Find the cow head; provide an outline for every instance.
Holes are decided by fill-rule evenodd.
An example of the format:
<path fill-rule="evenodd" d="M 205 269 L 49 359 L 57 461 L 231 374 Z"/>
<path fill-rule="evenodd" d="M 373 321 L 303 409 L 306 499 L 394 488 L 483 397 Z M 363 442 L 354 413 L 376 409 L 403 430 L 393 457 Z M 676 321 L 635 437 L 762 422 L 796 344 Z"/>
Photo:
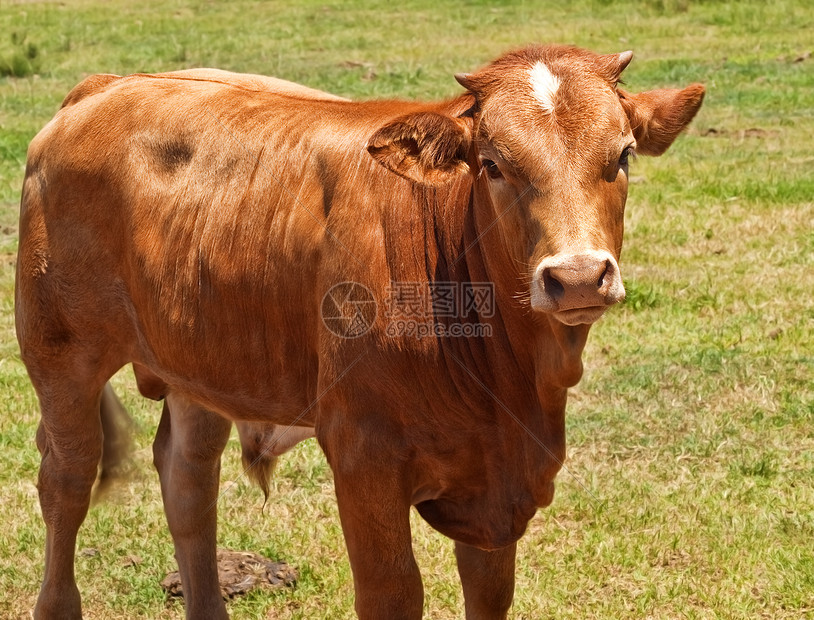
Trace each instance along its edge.
<path fill-rule="evenodd" d="M 588 324 L 597 320 L 608 307 L 622 300 L 625 294 L 618 263 L 622 245 L 624 210 L 627 195 L 629 159 L 635 154 L 661 155 L 696 114 L 703 100 L 704 87 L 698 84 L 682 89 L 663 89 L 632 95 L 617 88 L 621 73 L 632 58 L 632 51 L 603 56 L 568 46 L 529 47 L 506 55 L 476 73 L 455 76 L 476 103 L 460 115 L 427 110 L 400 117 L 381 128 L 369 139 L 368 150 L 385 168 L 416 182 L 433 185 L 449 182 L 463 174 L 473 174 L 476 201 L 488 203 L 497 229 L 518 264 L 527 265 L 531 307 L 568 325 Z"/>

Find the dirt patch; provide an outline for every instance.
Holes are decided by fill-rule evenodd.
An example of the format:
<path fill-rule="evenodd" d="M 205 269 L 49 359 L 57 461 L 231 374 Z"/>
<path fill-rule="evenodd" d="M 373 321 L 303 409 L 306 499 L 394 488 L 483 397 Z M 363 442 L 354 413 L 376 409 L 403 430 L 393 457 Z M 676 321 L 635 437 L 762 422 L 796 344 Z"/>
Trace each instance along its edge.
<path fill-rule="evenodd" d="M 370 81 L 375 80 L 378 76 L 375 70 L 375 66 L 373 63 L 348 60 L 340 63 L 336 66 L 346 69 L 359 69 L 363 72 L 360 77 L 364 81 Z"/>
<path fill-rule="evenodd" d="M 729 130 L 710 127 L 700 132 L 701 136 L 706 137 L 738 139 L 742 140 L 746 138 L 766 139 L 771 138 L 775 138 L 779 136 L 780 132 L 776 130 L 768 130 L 760 128 L 752 128 Z"/>
<path fill-rule="evenodd" d="M 296 582 L 298 576 L 296 570 L 284 562 L 276 562 L 253 552 L 219 549 L 217 553 L 218 573 L 221 592 L 224 599 L 230 599 L 244 594 L 257 587 L 276 589 L 293 586 Z M 167 597 L 183 597 L 183 590 L 178 570 L 170 573 L 162 580 L 160 585 L 167 593 Z"/>

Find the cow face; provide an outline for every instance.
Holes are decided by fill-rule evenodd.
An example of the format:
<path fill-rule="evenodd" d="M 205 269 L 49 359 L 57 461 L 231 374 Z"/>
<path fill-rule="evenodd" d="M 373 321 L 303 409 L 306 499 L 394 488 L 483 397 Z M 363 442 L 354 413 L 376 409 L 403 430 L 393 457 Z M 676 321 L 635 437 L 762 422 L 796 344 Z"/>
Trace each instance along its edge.
<path fill-rule="evenodd" d="M 570 47 L 533 47 L 507 54 L 475 74 L 455 76 L 474 97 L 475 107 L 459 117 L 426 111 L 400 118 L 376 132 L 368 144 L 370 153 L 395 173 L 426 185 L 447 182 L 461 174 L 473 174 L 476 202 L 488 203 L 494 223 L 518 264 L 527 266 L 531 309 L 548 314 L 566 325 L 593 323 L 625 294 L 618 262 L 621 251 L 629 162 L 633 154 L 661 155 L 696 114 L 704 97 L 704 86 L 694 85 L 682 90 L 659 90 L 632 96 L 617 89 L 620 74 L 633 57 L 631 52 L 603 56 Z"/>

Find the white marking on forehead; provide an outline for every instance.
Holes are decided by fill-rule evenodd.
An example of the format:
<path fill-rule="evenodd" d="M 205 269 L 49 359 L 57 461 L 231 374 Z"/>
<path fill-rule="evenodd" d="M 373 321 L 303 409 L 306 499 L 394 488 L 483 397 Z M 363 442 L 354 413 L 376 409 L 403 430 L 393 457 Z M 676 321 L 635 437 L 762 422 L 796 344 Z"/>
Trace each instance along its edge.
<path fill-rule="evenodd" d="M 546 113 L 553 113 L 555 108 L 554 100 L 560 84 L 559 78 L 552 74 L 544 62 L 538 61 L 529 71 L 530 80 L 533 94 Z"/>

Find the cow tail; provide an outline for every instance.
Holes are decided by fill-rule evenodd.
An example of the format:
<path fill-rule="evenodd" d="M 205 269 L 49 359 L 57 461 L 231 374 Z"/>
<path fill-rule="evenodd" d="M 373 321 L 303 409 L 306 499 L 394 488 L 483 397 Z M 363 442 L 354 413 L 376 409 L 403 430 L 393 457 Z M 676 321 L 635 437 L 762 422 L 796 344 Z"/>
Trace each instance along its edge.
<path fill-rule="evenodd" d="M 238 424 L 238 431 L 240 436 L 242 451 L 242 460 L 244 472 L 249 480 L 260 488 L 264 496 L 264 506 L 268 500 L 270 488 L 270 482 L 278 459 L 268 448 L 265 444 L 262 432 L 252 432 L 251 425 Z"/>
<path fill-rule="evenodd" d="M 110 488 L 112 482 L 125 476 L 132 451 L 131 433 L 133 425 L 133 421 L 111 387 L 109 383 L 104 386 L 101 399 L 100 412 L 103 435 L 103 446 L 97 479 L 93 492 L 93 502 L 99 501 Z"/>
<path fill-rule="evenodd" d="M 268 500 L 271 480 L 277 461 L 277 457 L 271 456 L 264 452 L 258 453 L 244 446 L 242 450 L 242 460 L 245 472 L 250 481 L 258 486 L 264 494 L 264 506 Z"/>

